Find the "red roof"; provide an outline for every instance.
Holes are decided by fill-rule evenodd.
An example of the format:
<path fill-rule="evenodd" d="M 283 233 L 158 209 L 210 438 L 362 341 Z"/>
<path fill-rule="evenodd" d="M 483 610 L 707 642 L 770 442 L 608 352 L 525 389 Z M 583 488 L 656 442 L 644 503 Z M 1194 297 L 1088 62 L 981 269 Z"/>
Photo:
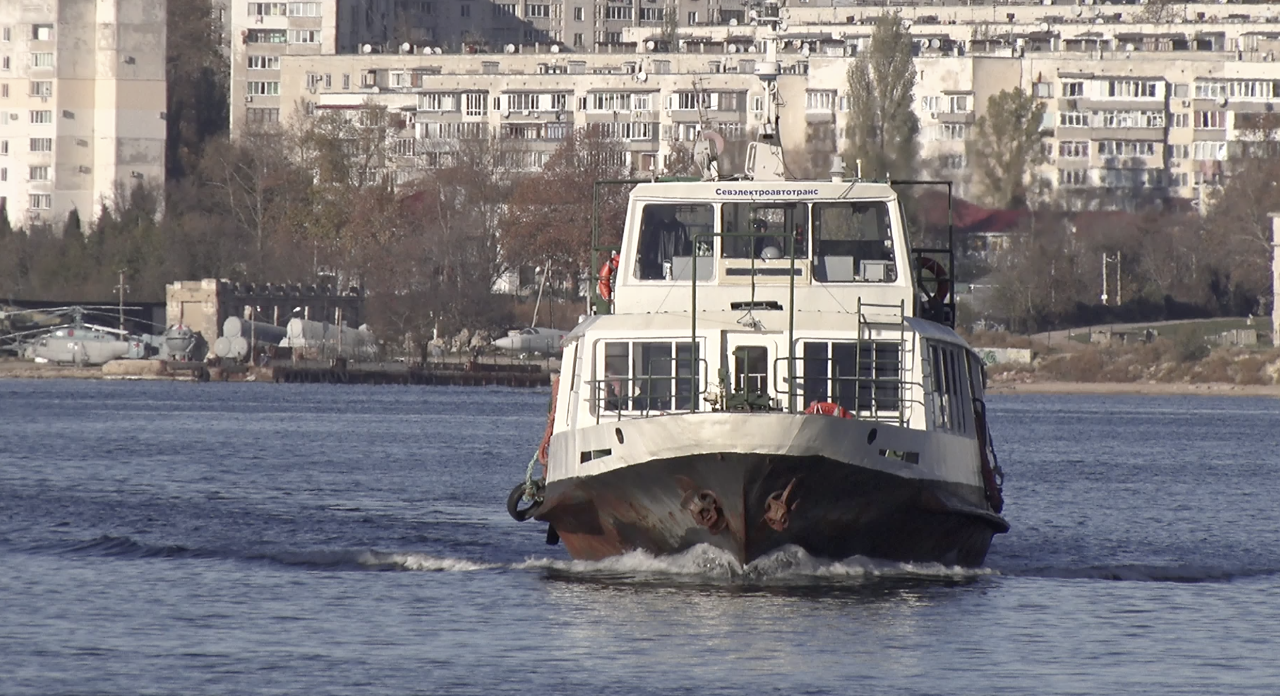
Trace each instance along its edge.
<path fill-rule="evenodd" d="M 1025 209 L 1012 210 L 990 209 L 974 204 L 959 198 L 952 198 L 952 223 L 957 234 L 966 234 L 992 232 L 1010 232 L 1019 228 L 1024 218 L 1031 214 Z M 947 226 L 947 197 L 944 192 L 931 190 L 921 194 L 918 199 L 926 223 L 931 226 L 942 227 Z"/>

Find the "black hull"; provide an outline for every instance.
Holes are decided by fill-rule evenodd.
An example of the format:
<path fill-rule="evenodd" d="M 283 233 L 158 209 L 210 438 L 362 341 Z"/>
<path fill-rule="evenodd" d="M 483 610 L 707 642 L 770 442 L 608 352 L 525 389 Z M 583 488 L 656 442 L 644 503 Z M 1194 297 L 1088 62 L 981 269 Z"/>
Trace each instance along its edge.
<path fill-rule="evenodd" d="M 746 564 L 784 545 L 798 545 L 814 556 L 844 558 L 859 555 L 902 562 L 932 562 L 964 566 L 982 565 L 994 534 L 1005 532 L 1009 526 L 987 507 L 980 487 L 901 477 L 816 456 L 803 457 L 725 453 L 651 461 L 592 476 L 551 482 L 535 518 L 551 523 L 574 559 L 595 560 L 634 550 L 644 550 L 657 555 L 676 553 L 702 543 L 722 548 Z"/>

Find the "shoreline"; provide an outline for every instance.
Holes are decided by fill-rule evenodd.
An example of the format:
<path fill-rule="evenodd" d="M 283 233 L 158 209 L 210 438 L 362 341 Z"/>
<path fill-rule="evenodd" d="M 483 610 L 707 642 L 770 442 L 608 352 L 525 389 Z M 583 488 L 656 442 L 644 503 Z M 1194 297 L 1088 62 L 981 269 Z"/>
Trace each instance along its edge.
<path fill-rule="evenodd" d="M 988 385 L 987 393 L 997 395 L 1118 395 L 1173 396 L 1192 395 L 1211 396 L 1280 397 L 1280 385 L 1240 385 L 1229 383 L 1198 383 L 1114 382 L 1104 383 L 1044 381 L 1040 382 L 993 382 Z"/>

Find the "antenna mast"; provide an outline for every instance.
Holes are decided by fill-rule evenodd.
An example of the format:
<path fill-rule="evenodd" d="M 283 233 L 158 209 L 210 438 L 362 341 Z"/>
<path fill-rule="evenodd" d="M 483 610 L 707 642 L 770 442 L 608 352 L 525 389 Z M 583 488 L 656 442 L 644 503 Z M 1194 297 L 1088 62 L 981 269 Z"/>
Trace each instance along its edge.
<path fill-rule="evenodd" d="M 755 73 L 765 88 L 765 117 L 759 133 L 759 141 L 748 144 L 746 175 L 753 180 L 785 180 L 785 167 L 779 125 L 779 107 L 782 103 L 778 92 L 777 78 L 780 72 L 777 32 L 785 27 L 779 14 L 779 0 L 764 0 L 761 11 L 752 13 L 753 22 L 768 29 L 765 40 L 766 51 L 765 60 L 756 63 Z"/>

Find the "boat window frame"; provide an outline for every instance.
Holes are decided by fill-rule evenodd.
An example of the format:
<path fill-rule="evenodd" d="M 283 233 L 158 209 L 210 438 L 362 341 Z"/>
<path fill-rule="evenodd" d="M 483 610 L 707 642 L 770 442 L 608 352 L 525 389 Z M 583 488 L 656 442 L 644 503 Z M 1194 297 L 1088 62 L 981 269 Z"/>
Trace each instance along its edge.
<path fill-rule="evenodd" d="M 707 340 L 701 335 L 691 342 L 688 335 L 669 335 L 630 337 L 603 337 L 595 339 L 591 351 L 590 379 L 585 381 L 589 411 L 598 421 L 605 417 L 643 417 L 673 413 L 690 413 L 704 410 L 703 398 L 708 388 L 708 366 L 706 354 Z M 637 375 L 635 369 L 637 357 L 636 344 L 663 344 L 670 346 L 670 375 Z M 610 346 L 625 344 L 628 348 L 625 358 L 627 369 L 626 374 L 610 374 L 608 362 L 610 358 L 618 359 L 619 355 L 610 355 Z M 665 381 L 669 390 L 665 395 L 640 395 L 634 385 L 638 382 L 650 382 Z M 609 401 L 615 398 L 626 401 L 629 408 L 608 408 Z M 681 357 L 681 347 L 694 346 L 693 356 Z M 653 408 L 653 402 L 666 399 L 669 408 Z M 681 384 L 692 380 L 692 389 L 684 393 L 680 391 Z M 680 374 L 682 362 L 693 365 L 688 374 Z M 688 399 L 683 408 L 675 408 L 679 400 Z M 619 394 L 615 397 L 608 396 L 607 390 L 612 388 Z M 631 396 L 620 396 L 624 388 Z M 642 408 L 633 408 L 646 399 Z"/>
<path fill-rule="evenodd" d="M 974 437 L 973 414 L 969 352 L 965 347 L 954 343 L 932 339 L 925 339 L 922 354 L 922 369 L 924 373 L 925 397 L 934 428 L 967 437 Z"/>

